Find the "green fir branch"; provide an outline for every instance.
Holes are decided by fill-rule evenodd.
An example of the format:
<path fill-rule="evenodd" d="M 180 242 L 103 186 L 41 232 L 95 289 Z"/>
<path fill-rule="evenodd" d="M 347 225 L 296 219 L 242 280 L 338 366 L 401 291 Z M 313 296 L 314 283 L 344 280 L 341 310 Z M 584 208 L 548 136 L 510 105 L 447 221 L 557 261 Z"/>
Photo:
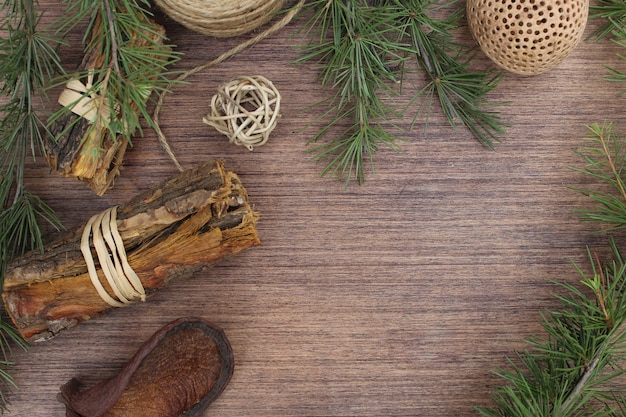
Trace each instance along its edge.
<path fill-rule="evenodd" d="M 35 158 L 43 152 L 44 135 L 46 135 L 45 120 L 36 109 L 46 101 L 45 90 L 53 78 L 63 71 L 56 49 L 61 42 L 50 30 L 41 26 L 41 14 L 36 10 L 37 2 L 32 0 L 4 0 L 0 20 L 0 93 L 2 102 L 0 111 L 0 285 L 9 260 L 30 250 L 43 248 L 41 223 L 46 222 L 57 228 L 62 227 L 53 210 L 35 195 L 29 192 L 24 182 L 24 174 L 27 158 Z M 0 317 L 0 410 L 6 409 L 8 402 L 5 394 L 16 386 L 11 373 L 12 361 L 12 346 L 26 348 L 26 344 L 11 326 L 4 312 Z"/>
<path fill-rule="evenodd" d="M 86 97 L 96 94 L 99 101 L 97 122 L 91 125 L 92 130 L 105 127 L 112 138 L 125 137 L 132 145 L 132 138 L 137 135 L 142 135 L 142 120 L 150 127 L 155 128 L 156 124 L 149 109 L 152 102 L 171 89 L 175 81 L 171 81 L 178 73 L 168 68 L 180 59 L 181 54 L 175 51 L 174 45 L 168 44 L 165 35 L 157 31 L 157 27 L 152 21 L 152 14 L 149 0 L 70 0 L 58 33 L 64 35 L 72 30 L 79 24 L 86 21 L 87 28 L 84 36 L 85 51 L 94 52 L 104 60 L 99 68 L 70 75 L 81 80 L 93 79 L 92 86 L 82 96 Z M 59 109 L 47 122 L 51 124 L 71 111 L 71 105 Z M 108 111 L 109 117 L 105 120 L 102 111 Z M 101 152 L 100 148 L 89 148 L 93 152 Z M 136 43 L 138 39 L 145 43 L 142 47 Z"/>
<path fill-rule="evenodd" d="M 600 27 L 592 33 L 591 37 L 597 40 L 608 38 L 621 48 L 626 48 L 626 3 L 622 0 L 598 0 L 598 2 L 590 5 L 590 18 L 605 21 Z M 623 70 L 613 67 L 608 67 L 609 75 L 605 78 L 609 81 L 622 83 L 626 81 L 626 74 Z M 626 56 L 618 53 L 617 55 L 622 61 L 626 61 Z"/>
<path fill-rule="evenodd" d="M 329 112 L 333 114 L 327 126 L 339 125 L 345 120 L 351 120 L 349 128 L 324 145 L 316 144 L 329 130 L 325 128 L 309 141 L 315 145 L 310 151 L 315 154 L 314 160 L 327 163 L 321 174 L 330 173 L 346 180 L 357 179 L 359 183 L 364 183 L 366 171 L 364 161 L 372 158 L 381 145 L 397 149 L 398 138 L 383 127 L 388 115 L 393 113 L 381 96 L 383 91 L 388 95 L 397 93 L 392 86 L 398 80 L 393 69 L 406 60 L 404 56 L 409 50 L 407 45 L 394 39 L 392 35 L 397 29 L 398 15 L 376 7 L 369 6 L 366 1 L 337 1 L 317 0 L 306 5 L 314 10 L 312 16 L 304 26 L 312 41 L 302 49 L 302 56 L 297 62 L 313 61 L 319 65 L 321 85 L 333 88 L 336 93 L 330 103 Z"/>
<path fill-rule="evenodd" d="M 13 359 L 13 345 L 24 350 L 28 348 L 27 344 L 17 332 L 10 322 L 10 318 L 3 312 L 0 316 L 0 393 L 0 414 L 2 414 L 2 410 L 6 410 L 10 402 L 6 395 L 18 387 L 17 386 L 11 373 L 12 373 L 14 364 Z"/>
<path fill-rule="evenodd" d="M 402 10 L 403 37 L 411 42 L 417 66 L 426 72 L 430 80 L 424 88 L 416 94 L 416 99 L 426 98 L 430 108 L 432 101 L 436 97 L 451 126 L 464 125 L 480 143 L 490 148 L 494 147 L 494 141 L 500 141 L 500 137 L 504 134 L 506 125 L 502 121 L 498 112 L 492 109 L 497 105 L 488 101 L 487 96 L 498 84 L 502 76 L 500 72 L 490 71 L 473 71 L 469 68 L 473 60 L 472 47 L 455 40 L 453 35 L 461 25 L 460 21 L 463 16 L 462 8 L 456 7 L 456 1 L 439 5 L 432 1 L 410 0 L 394 0 L 395 6 Z M 435 9 L 453 9 L 446 19 L 431 17 Z"/>
<path fill-rule="evenodd" d="M 626 3 L 622 0 L 599 0 L 590 4 L 590 9 L 589 18 L 594 19 L 600 19 L 605 21 L 601 26 L 592 33 L 591 37 L 597 39 L 601 39 L 623 32 L 626 27 Z"/>
<path fill-rule="evenodd" d="M 504 132 L 505 125 L 486 96 L 498 85 L 500 73 L 470 71 L 471 53 L 467 59 L 470 48 L 455 40 L 453 34 L 459 27 L 464 8 L 456 2 L 437 4 L 433 1 L 409 0 L 316 0 L 305 4 L 304 9 L 309 11 L 310 17 L 301 31 L 309 40 L 302 48 L 302 56 L 296 63 L 315 62 L 319 68 L 321 85 L 334 88 L 335 94 L 322 118 L 327 124 L 309 142 L 313 160 L 325 163 L 322 174 L 331 174 L 349 181 L 356 178 L 361 185 L 365 180 L 367 160 L 372 171 L 372 156 L 383 146 L 399 151 L 402 138 L 392 132 L 396 127 L 389 121 L 401 115 L 392 105 L 402 86 L 402 72 L 410 62 L 428 74 L 430 81 L 415 94 L 414 100 L 423 100 L 428 110 L 436 99 L 452 127 L 463 124 L 479 142 L 491 148 Z M 331 134 L 331 127 L 346 124 L 350 127 L 320 145 L 321 139 Z M 436 18 L 431 15 L 442 15 L 444 8 L 449 16 L 445 18 Z"/>
<path fill-rule="evenodd" d="M 53 36 L 51 30 L 39 28 L 41 15 L 36 11 L 37 3 L 26 0 L 6 0 L 3 4 L 4 13 L 1 18 L 0 29 L 4 34 L 0 41 L 0 92 L 4 101 L 0 108 L 0 168 L 0 265 L 3 272 L 9 259 L 32 249 L 41 249 L 43 245 L 41 237 L 40 222 L 45 221 L 58 228 L 62 227 L 50 207 L 28 191 L 24 183 L 24 173 L 26 161 L 29 156 L 34 158 L 43 152 L 44 135 L 47 133 L 44 118 L 36 111 L 38 103 L 46 100 L 45 89 L 57 74 L 63 71 L 56 50 L 61 41 Z"/>
<path fill-rule="evenodd" d="M 614 239 L 610 237 L 611 260 L 602 265 L 597 255 L 588 250 L 591 274 L 587 274 L 581 267 L 574 265 L 581 282 L 578 286 L 567 283 L 556 283 L 564 292 L 557 296 L 561 308 L 542 314 L 543 335 L 529 338 L 526 350 L 515 352 L 514 358 L 508 358 L 508 367 L 494 371 L 505 383 L 493 391 L 493 406 L 477 409 L 484 417 L 590 417 L 626 416 L 626 399 L 624 395 L 624 363 L 626 359 L 626 262 Z M 572 167 L 574 171 L 584 174 L 597 185 L 590 188 L 574 188 L 595 202 L 595 208 L 581 212 L 584 220 L 609 223 L 608 231 L 626 226 L 626 186 L 624 180 L 624 171 L 626 159 L 626 142 L 624 136 L 615 132 L 613 123 L 588 125 L 589 135 L 583 139 L 585 144 L 574 151 L 585 162 L 582 168 Z"/>
<path fill-rule="evenodd" d="M 626 137 L 615 131 L 614 123 L 588 125 L 589 136 L 582 138 L 587 144 L 574 150 L 584 163 L 584 167 L 571 167 L 571 169 L 599 181 L 605 188 L 596 186 L 594 188 L 578 187 L 572 187 L 591 199 L 595 204 L 594 208 L 579 210 L 583 220 L 601 222 L 607 225 L 603 230 L 604 231 L 626 228 L 626 184 L 624 179 L 626 159 Z"/>
<path fill-rule="evenodd" d="M 583 417 L 617 416 L 624 407 L 623 387 L 617 379 L 624 376 L 623 364 L 626 358 L 626 264 L 613 239 L 610 243 L 614 258 L 603 267 L 589 250 L 588 255 L 594 273 L 589 277 L 580 267 L 574 266 L 581 279 L 582 289 L 567 283 L 557 283 L 566 293 L 557 296 L 562 308 L 547 312 L 542 316 L 544 335 L 530 338 L 526 350 L 516 352 L 514 357 L 508 359 L 508 367 L 499 369 L 493 372 L 505 382 L 493 392 L 493 407 L 478 408 L 479 413 L 486 417 Z"/>

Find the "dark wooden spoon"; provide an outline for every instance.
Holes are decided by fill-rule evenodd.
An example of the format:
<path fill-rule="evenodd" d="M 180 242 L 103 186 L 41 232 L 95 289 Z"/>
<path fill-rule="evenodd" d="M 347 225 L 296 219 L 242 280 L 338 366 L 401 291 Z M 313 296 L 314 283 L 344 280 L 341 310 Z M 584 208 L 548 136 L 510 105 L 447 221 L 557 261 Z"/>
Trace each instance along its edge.
<path fill-rule="evenodd" d="M 84 391 L 80 391 L 80 384 L 75 378 L 62 386 L 57 399 L 66 405 L 66 417 L 176 417 L 180 416 L 191 417 L 199 416 L 221 393 L 229 382 L 234 370 L 234 361 L 232 349 L 223 331 L 200 318 L 186 317 L 175 320 L 163 327 L 144 343 L 118 374 L 102 381 Z"/>

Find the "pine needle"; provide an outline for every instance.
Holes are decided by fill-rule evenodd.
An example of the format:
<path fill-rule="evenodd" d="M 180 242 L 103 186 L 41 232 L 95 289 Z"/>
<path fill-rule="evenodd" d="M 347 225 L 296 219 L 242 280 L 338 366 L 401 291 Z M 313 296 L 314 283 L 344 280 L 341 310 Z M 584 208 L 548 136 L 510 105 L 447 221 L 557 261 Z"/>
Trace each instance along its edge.
<path fill-rule="evenodd" d="M 3 13 L 0 17 L 0 30 L 6 35 L 0 39 L 0 93 L 4 98 L 0 111 L 0 286 L 8 260 L 31 249 L 43 249 L 40 222 L 47 222 L 59 228 L 60 223 L 50 207 L 26 189 L 24 182 L 25 161 L 28 156 L 34 158 L 42 152 L 44 135 L 46 134 L 45 122 L 35 110 L 39 101 L 45 100 L 45 89 L 52 78 L 63 71 L 55 48 L 62 42 L 50 31 L 40 27 L 40 14 L 36 10 L 37 2 L 18 0 L 5 0 L 2 4 Z M 5 394 L 16 386 L 11 373 L 12 361 L 12 346 L 26 348 L 25 341 L 14 331 L 6 317 L 0 317 L 0 410 L 6 409 L 8 402 Z"/>
<path fill-rule="evenodd" d="M 403 70 L 411 63 L 428 74 L 430 82 L 415 94 L 414 100 L 425 100 L 429 103 L 436 97 L 451 126 L 462 125 L 480 142 L 490 149 L 505 131 L 505 125 L 486 97 L 498 84 L 501 75 L 490 71 L 482 72 L 469 70 L 471 57 L 460 60 L 460 56 L 468 56 L 469 48 L 454 40 L 453 34 L 459 27 L 464 5 L 453 3 L 436 4 L 432 1 L 412 0 L 383 0 L 374 2 L 363 0 L 316 0 L 306 4 L 304 8 L 311 16 L 300 31 L 309 40 L 302 48 L 302 54 L 297 63 L 312 62 L 318 65 L 321 85 L 334 88 L 335 93 L 327 114 L 334 115 L 325 120 L 327 125 L 309 141 L 314 160 L 325 164 L 321 175 L 329 174 L 345 180 L 347 185 L 352 178 L 363 184 L 369 164 L 369 171 L 374 171 L 373 156 L 382 146 L 400 151 L 399 143 L 403 140 L 390 120 L 402 114 L 393 107 L 393 100 L 402 90 Z M 331 133 L 330 127 L 348 124 L 348 128 L 320 145 L 320 141 Z M 430 17 L 444 9 L 452 9 L 447 18 Z M 430 105 L 419 107 L 430 112 Z"/>
<path fill-rule="evenodd" d="M 624 407 L 623 387 L 617 382 L 625 373 L 623 366 L 626 358 L 626 266 L 615 242 L 611 238 L 610 243 L 614 258 L 604 266 L 598 264 L 597 256 L 588 251 L 589 260 L 593 270 L 593 276 L 587 276 L 580 267 L 575 266 L 583 286 L 593 290 L 591 297 L 573 285 L 566 283 L 557 283 L 566 293 L 558 296 L 562 308 L 547 312 L 542 317 L 545 336 L 535 336 L 527 341 L 529 348 L 515 353 L 514 357 L 508 359 L 508 367 L 493 372 L 506 382 L 493 393 L 493 407 L 478 408 L 479 414 L 488 417 L 534 417 L 617 416 Z"/>
<path fill-rule="evenodd" d="M 596 40 L 600 40 L 608 38 L 621 48 L 626 47 L 626 3 L 622 0 L 600 0 L 590 6 L 590 19 L 594 19 L 603 21 L 600 27 L 593 32 L 590 37 Z M 613 67 L 608 67 L 609 74 L 606 79 L 610 81 L 623 83 L 626 82 L 626 75 L 623 71 Z M 621 54 L 616 54 L 622 61 L 626 61 L 626 57 Z M 623 94 L 622 90 L 619 94 Z"/>
<path fill-rule="evenodd" d="M 87 30 L 84 40 L 87 51 L 96 51 L 103 59 L 101 67 L 81 74 L 72 74 L 73 78 L 86 79 L 88 75 L 93 77 L 93 85 L 83 95 L 98 94 L 102 103 L 107 103 L 109 117 L 104 124 L 96 122 L 90 126 L 94 129 L 105 126 L 115 140 L 120 134 L 132 144 L 133 137 L 142 134 L 142 120 L 155 129 L 156 125 L 149 110 L 152 96 L 156 100 L 162 94 L 170 90 L 176 83 L 173 78 L 180 72 L 168 70 L 170 66 L 179 60 L 181 56 L 172 45 L 168 44 L 165 36 L 157 31 L 157 26 L 151 21 L 150 3 L 146 0 L 108 0 L 94 3 L 93 0 L 70 0 L 64 18 L 59 24 L 58 35 L 62 37 L 82 22 L 87 21 Z M 49 126 L 72 110 L 66 107 L 62 107 L 49 118 Z M 144 45 L 138 44 L 136 39 L 141 39 Z M 92 151 L 99 152 L 100 148 L 94 147 Z M 65 83 L 67 80 L 65 76 L 60 82 Z M 103 110 L 106 106 L 97 106 Z"/>
<path fill-rule="evenodd" d="M 68 10 L 61 22 L 55 22 L 55 29 L 42 26 L 38 2 L 29 0 L 2 0 L 0 20 L 0 93 L 3 97 L 0 113 L 0 286 L 9 260 L 30 250 L 43 250 L 41 225 L 47 223 L 58 230 L 63 227 L 51 207 L 27 189 L 24 178 L 27 157 L 35 158 L 44 153 L 44 143 L 50 135 L 49 124 L 67 108 L 50 118 L 37 111 L 47 103 L 46 90 L 58 84 L 59 75 L 66 81 L 64 70 L 56 49 L 64 43 L 64 37 L 80 23 L 86 20 L 88 29 L 94 28 L 96 20 L 105 15 L 103 27 L 90 40 L 88 46 L 101 45 L 101 54 L 105 59 L 104 68 L 96 75 L 99 81 L 87 93 L 102 92 L 108 101 L 113 118 L 108 125 L 116 137 L 119 132 L 130 137 L 141 131 L 140 117 L 145 118 L 150 126 L 154 124 L 147 109 L 149 95 L 167 91 L 171 84 L 167 67 L 179 58 L 171 45 L 155 41 L 150 35 L 156 35 L 154 27 L 148 22 L 150 3 L 146 0 L 73 0 L 68 2 Z M 8 405 L 5 393 L 15 385 L 10 373 L 11 361 L 11 345 L 26 346 L 22 339 L 11 327 L 8 321 L 0 319 L 0 411 Z M 151 41 L 146 47 L 136 47 L 131 43 L 134 35 Z"/>
<path fill-rule="evenodd" d="M 598 180 L 608 186 L 607 190 L 597 187 L 599 189 L 577 187 L 573 188 L 588 197 L 596 203 L 595 208 L 576 211 L 582 216 L 583 220 L 601 222 L 607 225 L 602 231 L 614 230 L 626 227 L 626 185 L 623 178 L 626 159 L 626 139 L 622 134 L 615 132 L 615 125 L 611 123 L 595 124 L 588 126 L 589 136 L 582 139 L 587 143 L 574 151 L 584 163 L 584 167 L 570 167 L 575 171 Z"/>

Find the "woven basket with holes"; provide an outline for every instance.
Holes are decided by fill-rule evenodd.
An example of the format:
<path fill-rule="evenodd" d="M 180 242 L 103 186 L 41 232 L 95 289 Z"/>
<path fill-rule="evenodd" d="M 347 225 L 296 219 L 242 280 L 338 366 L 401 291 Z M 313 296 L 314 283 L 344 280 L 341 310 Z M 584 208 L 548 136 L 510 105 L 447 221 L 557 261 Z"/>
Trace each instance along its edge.
<path fill-rule="evenodd" d="M 249 32 L 268 22 L 282 6 L 285 0 L 155 0 L 156 4 L 168 15 L 173 19 L 190 29 L 204 34 L 216 37 L 231 37 L 241 35 Z"/>
<path fill-rule="evenodd" d="M 466 4 L 468 25 L 474 37 L 485 54 L 501 67 L 512 72 L 525 75 L 535 75 L 553 68 L 564 60 L 581 40 L 586 25 L 589 6 L 589 0 L 468 0 Z"/>

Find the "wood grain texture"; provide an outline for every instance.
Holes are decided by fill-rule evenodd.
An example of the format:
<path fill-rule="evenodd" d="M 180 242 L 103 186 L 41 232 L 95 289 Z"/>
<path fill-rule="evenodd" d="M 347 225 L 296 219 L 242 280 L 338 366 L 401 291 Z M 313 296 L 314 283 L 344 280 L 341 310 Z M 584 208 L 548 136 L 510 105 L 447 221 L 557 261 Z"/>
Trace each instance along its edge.
<path fill-rule="evenodd" d="M 606 253 L 606 236 L 589 234 L 598 226 L 581 222 L 573 210 L 590 206 L 590 201 L 568 188 L 590 183 L 567 167 L 581 163 L 571 150 L 580 144 L 587 124 L 609 120 L 626 130 L 623 98 L 616 95 L 619 86 L 605 81 L 605 64 L 624 68 L 616 54 L 620 49 L 608 42 L 584 42 L 556 69 L 533 78 L 508 74 L 491 98 L 510 102 L 501 115 L 512 126 L 494 152 L 484 149 L 462 128 L 452 129 L 436 108 L 425 131 L 422 116 L 410 131 L 413 107 L 399 124 L 407 140 L 401 153 L 383 149 L 374 159 L 376 173 L 361 187 L 318 176 L 322 167 L 308 159 L 306 141 L 315 131 L 317 111 L 304 109 L 331 94 L 319 86 L 313 66 L 292 64 L 298 53 L 297 20 L 285 30 L 214 68 L 192 77 L 166 99 L 160 122 L 183 167 L 191 167 L 212 158 L 224 159 L 228 169 L 239 174 L 260 217 L 257 227 L 262 245 L 223 261 L 153 296 L 149 303 L 108 313 L 18 355 L 15 375 L 19 388 L 10 396 L 12 415 L 35 417 L 63 416 L 63 407 L 55 398 L 61 384 L 75 376 L 87 385 L 116 373 L 146 338 L 170 320 L 187 315 L 200 316 L 223 327 L 233 347 L 236 365 L 233 379 L 220 398 L 206 412 L 212 416 L 474 416 L 476 406 L 489 404 L 489 391 L 500 381 L 490 373 L 533 332 L 539 331 L 539 312 L 556 306 L 551 279 L 579 282 L 571 262 L 586 266 L 586 246 Z M 113 187 L 101 198 L 74 180 L 51 174 L 41 159 L 28 165 L 28 185 L 57 211 L 67 228 L 78 227 L 85 218 L 141 192 L 177 172 L 150 129 L 126 152 L 123 170 Z M 261 74 L 272 81 L 283 95 L 282 116 L 268 143 L 252 152 L 232 144 L 201 122 L 217 86 L 235 76 Z M 185 70 L 206 61 L 247 38 L 216 39 L 196 34 L 164 18 L 164 26 L 185 58 L 177 66 Z M 62 51 L 68 63 L 80 61 L 79 46 Z M 62 12 L 58 1 L 41 1 L 49 10 L 48 19 Z M 400 106 L 409 102 L 410 90 L 400 98 Z M 590 34 L 598 23 L 591 21 L 585 33 Z M 411 81 L 420 86 L 418 74 Z"/>

